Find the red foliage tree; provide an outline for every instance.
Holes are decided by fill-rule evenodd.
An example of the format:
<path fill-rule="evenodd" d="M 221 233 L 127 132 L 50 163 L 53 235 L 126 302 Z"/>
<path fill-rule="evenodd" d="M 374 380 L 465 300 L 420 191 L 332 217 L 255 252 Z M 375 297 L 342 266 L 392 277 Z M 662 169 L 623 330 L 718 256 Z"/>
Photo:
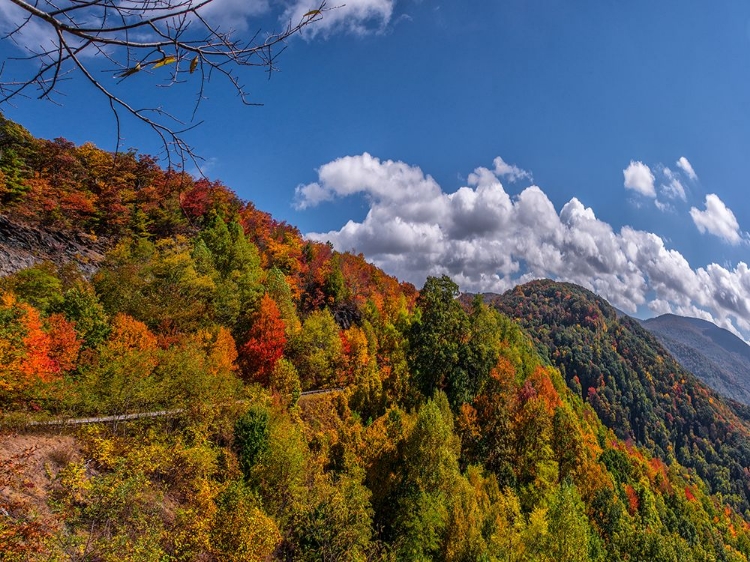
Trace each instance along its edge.
<path fill-rule="evenodd" d="M 286 342 L 285 326 L 278 307 L 273 299 L 266 294 L 262 298 L 252 326 L 248 333 L 247 342 L 239 349 L 239 362 L 243 376 L 247 380 L 267 384 L 271 373 L 277 361 L 281 358 Z"/>
<path fill-rule="evenodd" d="M 236 195 L 219 181 L 210 181 L 206 179 L 199 179 L 186 191 L 180 195 L 182 209 L 191 219 L 200 218 L 206 216 L 210 210 L 214 210 L 218 213 L 227 216 L 232 216 L 241 207 L 241 203 Z"/>
<path fill-rule="evenodd" d="M 630 484 L 626 484 L 625 488 L 625 492 L 628 503 L 628 511 L 630 515 L 634 515 L 638 512 L 640 505 L 640 501 L 637 493 L 634 488 Z"/>

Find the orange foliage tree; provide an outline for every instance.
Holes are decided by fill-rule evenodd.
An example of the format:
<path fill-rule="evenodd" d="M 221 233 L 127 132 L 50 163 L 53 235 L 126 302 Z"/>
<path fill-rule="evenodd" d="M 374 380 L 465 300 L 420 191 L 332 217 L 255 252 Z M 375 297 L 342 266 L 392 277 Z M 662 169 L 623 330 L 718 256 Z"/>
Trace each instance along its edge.
<path fill-rule="evenodd" d="M 152 350 L 156 349 L 157 345 L 157 339 L 149 330 L 145 323 L 137 320 L 126 314 L 120 313 L 114 317 L 112 324 L 112 330 L 110 334 L 108 348 L 114 352 L 124 353 L 129 351 Z"/>
<path fill-rule="evenodd" d="M 37 381 L 49 382 L 58 378 L 60 373 L 60 365 L 55 359 L 52 340 L 46 331 L 39 313 L 35 308 L 25 303 L 18 302 L 12 294 L 7 293 L 0 298 L 0 390 L 10 393 L 24 390 Z"/>
<path fill-rule="evenodd" d="M 50 340 L 50 356 L 55 362 L 60 372 L 66 372 L 72 370 L 75 366 L 82 343 L 77 334 L 73 323 L 67 320 L 62 314 L 57 313 L 49 316 L 47 320 L 48 332 Z"/>

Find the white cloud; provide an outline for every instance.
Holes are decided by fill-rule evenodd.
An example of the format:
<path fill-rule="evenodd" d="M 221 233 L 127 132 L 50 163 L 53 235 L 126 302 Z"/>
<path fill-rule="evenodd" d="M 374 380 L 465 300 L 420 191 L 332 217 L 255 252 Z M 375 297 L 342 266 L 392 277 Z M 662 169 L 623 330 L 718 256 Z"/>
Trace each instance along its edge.
<path fill-rule="evenodd" d="M 202 16 L 214 26 L 219 26 L 220 30 L 224 32 L 235 31 L 246 31 L 252 19 L 266 14 L 270 12 L 271 8 L 269 0 L 213 0 L 199 11 Z"/>
<path fill-rule="evenodd" d="M 654 203 L 657 209 L 663 212 L 672 212 L 674 211 L 674 207 L 668 203 L 664 203 L 658 199 L 654 199 Z"/>
<path fill-rule="evenodd" d="M 505 162 L 502 158 L 498 156 L 493 160 L 494 170 L 494 174 L 499 177 L 504 177 L 513 182 L 523 179 L 527 179 L 532 180 L 532 177 L 530 173 L 514 165 L 511 165 Z"/>
<path fill-rule="evenodd" d="M 631 161 L 629 165 L 623 172 L 625 188 L 634 190 L 645 196 L 652 197 L 656 197 L 656 192 L 654 186 L 655 177 L 648 166 L 639 161 Z"/>
<path fill-rule="evenodd" d="M 303 32 L 303 36 L 307 38 L 313 38 L 319 35 L 327 37 L 335 33 L 348 33 L 356 35 L 364 35 L 383 32 L 391 21 L 396 0 L 348 0 L 344 3 L 338 4 L 331 4 L 320 20 L 306 27 Z M 303 16 L 310 11 L 319 7 L 320 3 L 308 0 L 294 0 L 286 9 L 282 16 L 282 22 L 294 24 L 302 20 Z"/>
<path fill-rule="evenodd" d="M 690 214 L 696 226 L 701 233 L 710 233 L 720 238 L 733 245 L 739 244 L 742 240 L 738 222 L 734 214 L 721 200 L 716 194 L 707 194 L 705 201 L 706 211 L 701 211 L 695 207 L 691 207 Z"/>
<path fill-rule="evenodd" d="M 8 39 L 23 51 L 38 52 L 52 49 L 57 43 L 57 39 L 51 26 L 36 19 L 32 19 L 25 23 L 28 13 L 11 2 L 0 2 L 0 33 L 4 36 L 13 32 L 13 36 Z"/>
<path fill-rule="evenodd" d="M 662 184 L 660 188 L 661 194 L 668 198 L 673 200 L 678 199 L 682 200 L 683 202 L 687 201 L 685 189 L 682 183 L 675 173 L 671 171 L 668 167 L 664 167 L 662 171 L 666 179 L 666 183 Z"/>
<path fill-rule="evenodd" d="M 546 277 L 578 283 L 602 295 L 620 309 L 632 313 L 644 305 L 656 313 L 671 312 L 706 318 L 735 331 L 750 334 L 750 270 L 744 262 L 733 268 L 712 264 L 695 270 L 678 251 L 667 247 L 665 241 L 655 234 L 625 226 L 616 232 L 611 225 L 598 219 L 593 210 L 574 197 L 558 211 L 538 185 L 525 188 L 514 198 L 506 192 L 495 169 L 479 167 L 468 176 L 467 186 L 446 194 L 433 178 L 418 168 L 399 161 L 381 160 L 366 153 L 335 160 L 319 168 L 317 182 L 297 187 L 297 208 L 308 208 L 332 199 L 357 194 L 368 200 L 369 212 L 361 222 L 349 221 L 339 230 L 307 234 L 311 239 L 331 241 L 338 250 L 356 250 L 390 273 L 421 286 L 427 275 L 449 274 L 464 291 L 505 291 L 520 282 Z"/>
<path fill-rule="evenodd" d="M 697 180 L 697 175 L 694 170 L 690 162 L 683 155 L 675 164 L 693 181 Z"/>
<path fill-rule="evenodd" d="M 659 315 L 668 314 L 672 313 L 672 309 L 671 305 L 668 301 L 660 299 L 654 299 L 648 303 L 648 307 L 655 315 Z"/>

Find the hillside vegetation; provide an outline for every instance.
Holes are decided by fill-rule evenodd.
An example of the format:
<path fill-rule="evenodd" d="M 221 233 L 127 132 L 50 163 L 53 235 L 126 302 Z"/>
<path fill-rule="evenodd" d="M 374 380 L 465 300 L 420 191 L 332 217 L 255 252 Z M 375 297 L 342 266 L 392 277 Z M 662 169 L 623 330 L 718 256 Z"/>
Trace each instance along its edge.
<path fill-rule="evenodd" d="M 695 318 L 680 317 L 670 313 L 641 322 L 643 326 L 655 335 L 664 346 L 683 366 L 712 388 L 724 396 L 738 401 L 750 406 L 750 346 L 733 334 L 709 322 Z"/>
<path fill-rule="evenodd" d="M 0 279 L 0 400 L 3 428 L 0 444 L 0 547 L 4 560 L 288 560 L 741 561 L 750 556 L 750 526 L 747 519 L 746 426 L 712 393 L 660 354 L 654 339 L 640 328 L 616 321 L 604 304 L 573 286 L 548 285 L 573 299 L 572 306 L 530 284 L 509 295 L 504 314 L 477 299 L 461 304 L 457 286 L 447 277 L 429 278 L 419 292 L 353 255 L 304 240 L 297 230 L 242 202 L 224 185 L 157 168 L 154 160 L 133 153 L 113 155 L 90 146 L 34 139 L 19 126 L 3 120 L 0 129 L 2 214 L 41 228 L 53 227 L 105 239 L 109 250 L 93 276 L 83 275 L 73 261 L 43 262 Z M 173 416 L 80 428 L 63 437 L 27 425 L 30 420 L 175 409 Z M 344 389 L 300 399 L 303 389 Z"/>

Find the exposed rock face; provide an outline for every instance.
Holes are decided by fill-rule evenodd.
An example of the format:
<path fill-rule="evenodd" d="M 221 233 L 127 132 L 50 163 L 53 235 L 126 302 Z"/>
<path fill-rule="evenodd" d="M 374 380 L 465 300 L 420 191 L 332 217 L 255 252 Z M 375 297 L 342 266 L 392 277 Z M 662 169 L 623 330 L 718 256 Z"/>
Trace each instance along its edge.
<path fill-rule="evenodd" d="M 76 263 L 84 275 L 89 276 L 93 275 L 103 259 L 107 246 L 107 241 L 86 234 L 28 225 L 13 220 L 0 214 L 0 276 L 5 276 L 44 261 L 50 261 L 59 266 L 72 262 Z"/>

